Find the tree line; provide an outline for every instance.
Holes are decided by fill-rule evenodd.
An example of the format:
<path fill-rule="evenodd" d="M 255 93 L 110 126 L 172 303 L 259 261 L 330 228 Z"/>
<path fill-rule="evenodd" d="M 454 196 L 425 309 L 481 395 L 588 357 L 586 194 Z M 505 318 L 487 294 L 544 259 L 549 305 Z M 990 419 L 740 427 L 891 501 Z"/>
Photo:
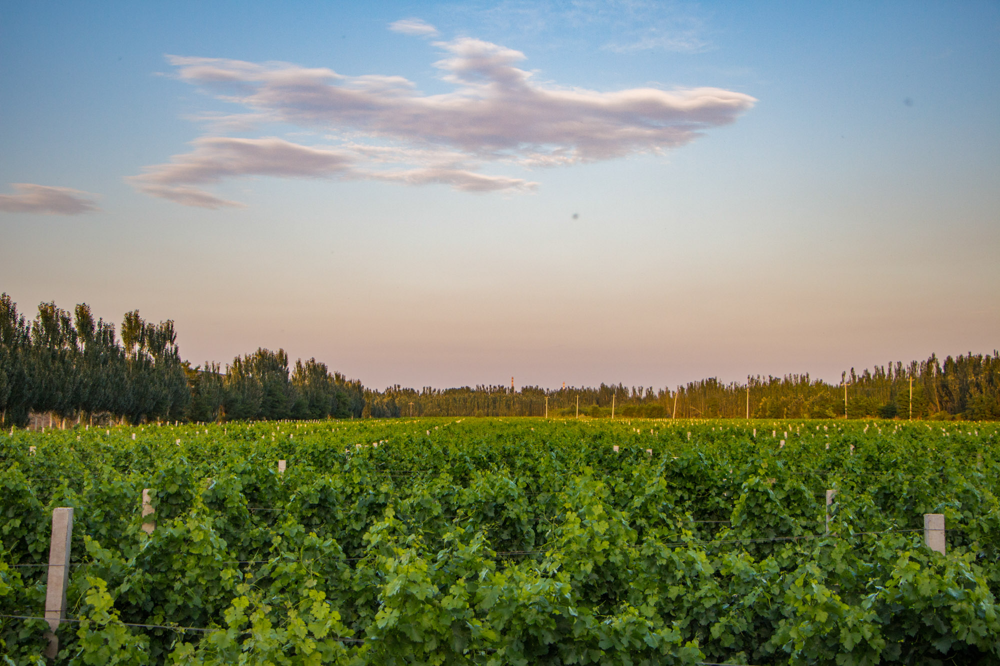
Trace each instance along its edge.
<path fill-rule="evenodd" d="M 87 304 L 77 305 L 73 313 L 60 309 L 53 303 L 42 303 L 34 320 L 29 322 L 17 312 L 16 306 L 6 293 L 0 296 L 0 421 L 6 426 L 27 424 L 30 412 L 49 412 L 64 418 L 79 418 L 99 414 L 109 414 L 123 421 L 138 422 L 145 418 L 183 419 L 189 398 L 184 370 L 179 355 L 173 322 L 145 323 L 136 310 L 125 315 L 119 340 L 114 324 L 95 318 Z"/>
<path fill-rule="evenodd" d="M 233 420 L 255 420 L 360 418 L 364 410 L 364 388 L 359 381 L 348 379 L 338 372 L 330 373 L 326 365 L 311 358 L 307 361 L 297 360 L 291 372 L 286 352 L 280 349 L 276 352 L 260 348 L 255 353 L 237 357 L 222 371 L 218 363 L 206 363 L 204 367 L 186 368 L 191 401 L 187 417 L 189 421 L 202 422 Z"/>
<path fill-rule="evenodd" d="M 419 391 L 394 385 L 382 392 L 366 391 L 366 412 L 375 417 L 424 416 L 548 416 L 561 417 L 716 418 L 869 418 L 1000 420 L 1000 356 L 996 350 L 992 355 L 970 353 L 941 361 L 935 356 L 905 365 L 899 361 L 858 373 L 853 369 L 843 374 L 841 384 L 833 384 L 801 374 L 749 377 L 746 382 L 723 383 L 715 377 L 689 383 L 675 389 L 602 384 L 598 387 L 564 387 L 555 391 L 529 385 L 516 392 L 512 387 L 491 385 L 445 389 L 424 388 Z"/>
<path fill-rule="evenodd" d="M 9 294 L 0 294 L 0 425 L 25 427 L 33 413 L 46 413 L 71 422 L 101 422 L 196 421 L 280 419 L 360 418 L 364 405 L 364 389 L 361 383 L 329 371 L 326 365 L 313 359 L 290 366 L 286 352 L 263 349 L 236 358 L 224 370 L 212 362 L 196 368 L 180 358 L 173 321 L 145 322 L 137 310 L 126 314 L 118 334 L 114 323 L 95 318 L 88 304 L 78 304 L 72 313 L 58 307 L 54 302 L 40 304 L 33 321 L 20 314 Z"/>
<path fill-rule="evenodd" d="M 845 372 L 839 385 L 801 375 L 749 377 L 746 382 L 723 382 L 711 377 L 671 389 L 618 384 L 554 389 L 489 385 L 443 389 L 392 386 L 382 391 L 370 389 L 313 359 L 290 365 L 286 352 L 263 349 L 236 358 L 224 368 L 214 362 L 195 367 L 180 358 L 173 321 L 145 322 L 136 310 L 125 315 L 119 340 L 113 323 L 96 320 L 87 304 L 78 304 L 71 314 L 52 303 L 40 303 L 35 320 L 27 321 L 7 294 L 0 295 L 0 421 L 5 427 L 26 425 L 31 413 L 48 413 L 75 420 L 99 418 L 134 423 L 153 420 L 210 421 L 430 416 L 510 416 L 680 418 L 830 418 L 1000 419 L 1000 354 L 971 354 L 878 366 L 871 370 Z"/>

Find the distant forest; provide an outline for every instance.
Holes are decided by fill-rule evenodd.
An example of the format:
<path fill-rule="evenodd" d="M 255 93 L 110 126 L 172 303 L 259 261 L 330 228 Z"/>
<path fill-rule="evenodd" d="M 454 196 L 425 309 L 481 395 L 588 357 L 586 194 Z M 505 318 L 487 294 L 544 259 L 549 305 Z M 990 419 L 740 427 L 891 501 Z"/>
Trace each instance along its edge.
<path fill-rule="evenodd" d="M 95 319 L 88 305 L 78 304 L 71 314 L 52 303 L 40 303 L 35 319 L 27 321 L 7 294 L 0 295 L 0 425 L 26 427 L 33 415 L 48 414 L 60 423 L 180 421 L 201 422 L 246 420 L 353 418 L 393 418 L 415 416 L 505 416 L 685 418 L 758 418 L 886 418 L 1000 420 L 1000 354 L 971 354 L 880 366 L 857 374 L 853 368 L 837 386 L 802 375 L 751 377 L 748 382 L 723 383 L 712 377 L 672 389 L 602 384 L 596 388 L 544 389 L 536 386 L 514 387 L 488 385 L 447 389 L 391 387 L 383 391 L 372 390 L 312 359 L 290 365 L 286 352 L 263 349 L 237 358 L 223 368 L 214 362 L 195 367 L 180 358 L 173 321 L 145 322 L 137 311 L 126 313 L 118 335 L 114 324 Z"/>

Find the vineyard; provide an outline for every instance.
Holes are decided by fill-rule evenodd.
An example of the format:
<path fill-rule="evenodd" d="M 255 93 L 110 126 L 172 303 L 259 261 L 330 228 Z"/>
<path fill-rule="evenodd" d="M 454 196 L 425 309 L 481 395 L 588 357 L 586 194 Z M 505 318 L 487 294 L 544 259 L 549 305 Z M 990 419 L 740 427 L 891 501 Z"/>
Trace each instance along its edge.
<path fill-rule="evenodd" d="M 997 424 L 959 422 L 462 419 L 415 419 L 84 428 L 0 434 L 0 648 L 5 664 L 41 664 L 50 642 L 45 614 L 54 508 L 73 507 L 65 617 L 56 630 L 59 663 L 82 664 L 859 664 L 1000 664 L 1000 462 Z M 924 514 L 944 514 L 946 554 L 925 546 Z"/>

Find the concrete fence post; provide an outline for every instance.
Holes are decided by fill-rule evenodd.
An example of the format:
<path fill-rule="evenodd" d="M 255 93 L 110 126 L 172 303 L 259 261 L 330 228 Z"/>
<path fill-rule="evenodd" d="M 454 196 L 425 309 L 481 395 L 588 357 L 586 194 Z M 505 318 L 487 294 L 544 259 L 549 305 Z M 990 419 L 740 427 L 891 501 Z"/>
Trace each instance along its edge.
<path fill-rule="evenodd" d="M 155 518 L 151 518 L 147 520 L 147 516 L 155 515 L 155 512 L 151 504 L 150 489 L 146 488 L 142 492 L 142 516 L 143 520 L 142 529 L 148 534 L 152 534 L 155 528 Z"/>
<path fill-rule="evenodd" d="M 944 514 L 924 514 L 924 535 L 925 543 L 930 549 L 942 554 L 946 554 L 946 539 L 945 518 Z"/>
<path fill-rule="evenodd" d="M 281 458 L 278 462 L 278 473 L 283 475 L 286 469 L 286 460 L 282 459 Z"/>
<path fill-rule="evenodd" d="M 830 508 L 837 493 L 837 490 L 833 489 L 826 489 L 826 533 L 829 534 L 829 526 L 831 518 L 831 512 Z"/>
<path fill-rule="evenodd" d="M 60 646 L 55 632 L 66 614 L 66 598 L 69 579 L 69 571 L 74 508 L 70 507 L 60 507 L 53 510 L 49 561 L 46 591 L 45 617 L 51 629 L 47 634 L 49 642 L 44 654 L 50 658 L 56 658 Z"/>

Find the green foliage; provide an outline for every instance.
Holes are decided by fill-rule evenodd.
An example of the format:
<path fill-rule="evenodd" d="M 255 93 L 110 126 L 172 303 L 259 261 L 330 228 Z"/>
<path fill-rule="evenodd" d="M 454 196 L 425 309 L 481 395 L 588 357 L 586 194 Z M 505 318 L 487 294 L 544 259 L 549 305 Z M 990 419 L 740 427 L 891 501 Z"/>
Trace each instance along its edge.
<path fill-rule="evenodd" d="M 121 624 L 120 615 L 114 608 L 115 601 L 108 592 L 106 582 L 99 578 L 87 576 L 86 580 L 88 588 L 84 598 L 84 609 L 76 635 L 79 639 L 78 646 L 69 663 L 76 665 L 98 666 L 105 665 L 141 666 L 149 663 L 148 638 L 142 634 L 134 633 L 127 627 Z"/>
<path fill-rule="evenodd" d="M 336 421 L 127 427 L 0 435 L 0 616 L 41 614 L 52 507 L 75 507 L 68 622 L 59 627 L 60 662 L 76 664 L 547 664 L 829 664 L 1000 663 L 1000 500 L 998 428 L 990 424 L 797 421 L 603 421 L 454 419 Z M 46 643 L 44 622 L 0 617 L 0 641 L 8 664 L 37 664 Z M 922 545 L 923 513 L 946 515 L 948 554 L 935 554 Z M 140 499 L 144 487 L 151 491 L 156 523 L 152 535 L 141 530 Z M 838 491 L 829 509 L 824 496 L 830 487 Z"/>

